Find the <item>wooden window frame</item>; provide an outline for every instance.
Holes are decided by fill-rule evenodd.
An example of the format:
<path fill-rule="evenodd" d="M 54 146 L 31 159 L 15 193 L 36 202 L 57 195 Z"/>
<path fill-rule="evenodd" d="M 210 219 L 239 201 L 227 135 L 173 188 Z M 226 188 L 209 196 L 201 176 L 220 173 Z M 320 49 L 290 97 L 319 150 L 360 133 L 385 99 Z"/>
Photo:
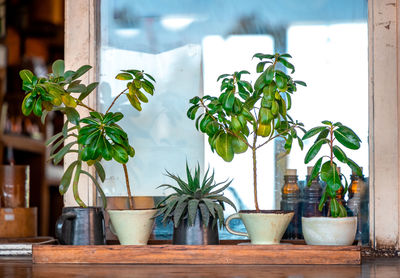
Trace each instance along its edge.
<path fill-rule="evenodd" d="M 370 207 L 369 209 L 371 246 L 378 248 L 393 248 L 400 249 L 400 173 L 399 169 L 400 163 L 399 147 L 400 143 L 400 108 L 400 100 L 398 96 L 400 92 L 399 63 L 399 47 L 400 13 L 399 0 L 369 0 L 368 4 L 369 82 L 369 140 Z M 100 1 L 94 0 L 65 0 L 65 59 L 67 68 L 76 68 L 83 64 L 91 64 L 94 68 L 84 82 L 91 82 L 97 81 L 97 67 L 99 32 L 99 19 Z M 95 190 L 89 179 L 82 177 L 79 186 L 82 199 L 89 205 L 96 205 Z M 71 192 L 67 192 L 64 198 L 64 206 L 77 206 Z M 97 91 L 86 99 L 86 104 L 95 107 Z M 65 162 L 65 166 L 69 165 L 72 160 L 67 158 Z M 351 66 L 351 62 L 344 62 L 344 66 Z M 87 113 L 83 108 L 80 112 Z"/>

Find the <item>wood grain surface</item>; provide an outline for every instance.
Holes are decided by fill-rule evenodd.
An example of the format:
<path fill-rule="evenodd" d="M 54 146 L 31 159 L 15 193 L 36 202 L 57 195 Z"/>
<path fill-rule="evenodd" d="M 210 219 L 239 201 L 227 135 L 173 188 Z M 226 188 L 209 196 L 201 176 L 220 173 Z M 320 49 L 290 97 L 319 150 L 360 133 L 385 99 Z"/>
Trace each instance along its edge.
<path fill-rule="evenodd" d="M 209 245 L 205 246 L 169 245 L 125 246 L 117 245 L 95 246 L 70 246 L 48 245 L 46 246 L 33 246 L 33 262 L 39 264 L 43 263 L 98 264 L 188 264 L 192 265 L 203 264 L 233 264 L 237 265 L 250 264 L 260 265 L 267 264 L 360 264 L 361 261 L 360 246 L 320 246 L 298 245 Z"/>

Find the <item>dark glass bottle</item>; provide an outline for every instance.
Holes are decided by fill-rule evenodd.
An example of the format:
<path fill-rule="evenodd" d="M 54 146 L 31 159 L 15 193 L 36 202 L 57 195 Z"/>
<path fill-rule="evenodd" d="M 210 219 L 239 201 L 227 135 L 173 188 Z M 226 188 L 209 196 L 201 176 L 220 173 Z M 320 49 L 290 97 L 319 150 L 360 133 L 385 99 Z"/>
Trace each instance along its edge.
<path fill-rule="evenodd" d="M 318 210 L 318 208 L 320 200 L 322 193 L 322 186 L 319 179 L 319 176 L 312 180 L 312 181 L 310 186 L 305 186 L 303 190 L 302 203 L 302 211 L 301 215 L 305 217 L 319 216 L 323 216 L 323 212 Z M 307 170 L 308 174 L 306 178 L 306 182 L 307 184 L 310 178 L 311 174 L 311 172 L 313 167 L 308 167 Z"/>
<path fill-rule="evenodd" d="M 342 184 L 339 189 L 336 192 L 336 197 L 337 201 L 341 204 L 346 208 L 346 202 L 344 198 L 345 198 L 344 190 L 344 186 Z M 340 177 L 341 180 L 341 168 L 339 167 L 337 167 L 338 173 Z"/>
<path fill-rule="evenodd" d="M 360 240 L 362 236 L 363 217 L 362 204 L 364 208 L 366 200 L 365 196 L 366 190 L 366 186 L 364 180 L 364 176 L 359 176 L 353 172 L 351 176 L 351 182 L 349 188 L 349 198 L 347 204 L 348 209 L 351 213 L 351 215 L 357 217 L 357 227 L 356 240 Z"/>
<path fill-rule="evenodd" d="M 283 237 L 285 239 L 302 239 L 301 226 L 301 211 L 300 207 L 301 203 L 300 194 L 300 190 L 297 181 L 297 171 L 294 169 L 287 169 L 284 178 L 284 185 L 282 189 L 281 210 L 290 211 L 294 211 L 294 215 Z"/>

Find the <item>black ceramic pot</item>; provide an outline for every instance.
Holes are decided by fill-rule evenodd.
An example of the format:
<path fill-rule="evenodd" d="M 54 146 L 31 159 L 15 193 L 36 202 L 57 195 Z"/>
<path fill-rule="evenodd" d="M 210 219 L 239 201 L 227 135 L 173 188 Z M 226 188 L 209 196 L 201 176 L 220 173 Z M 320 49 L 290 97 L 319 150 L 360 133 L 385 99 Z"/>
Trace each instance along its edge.
<path fill-rule="evenodd" d="M 188 226 L 188 219 L 184 219 L 177 228 L 174 228 L 173 235 L 173 244 L 180 245 L 219 245 L 218 225 L 212 226 L 213 220 L 214 222 L 214 217 L 210 216 L 210 218 L 207 228 L 204 224 L 200 216 L 200 211 L 198 210 L 196 215 L 195 222 L 193 226 Z"/>
<path fill-rule="evenodd" d="M 106 244 L 105 231 L 104 212 L 103 208 L 97 207 L 89 207 L 85 208 L 77 207 L 64 207 L 61 215 L 56 224 L 56 238 L 59 240 L 60 244 L 69 245 L 102 245 Z"/>

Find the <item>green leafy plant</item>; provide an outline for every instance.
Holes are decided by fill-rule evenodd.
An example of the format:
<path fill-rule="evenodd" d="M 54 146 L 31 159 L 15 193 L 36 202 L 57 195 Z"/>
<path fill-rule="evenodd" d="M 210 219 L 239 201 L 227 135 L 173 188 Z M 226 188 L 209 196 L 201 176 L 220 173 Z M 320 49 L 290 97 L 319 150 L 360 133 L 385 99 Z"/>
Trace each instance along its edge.
<path fill-rule="evenodd" d="M 21 107 L 23 114 L 27 116 L 32 113 L 41 118 L 43 124 L 49 111 L 60 111 L 66 115 L 67 119 L 61 132 L 49 139 L 46 144 L 50 149 L 50 157 L 56 165 L 69 153 L 75 154 L 76 158 L 65 171 L 60 183 L 59 191 L 62 195 L 66 193 L 72 181 L 74 198 L 81 207 L 87 207 L 78 194 L 78 183 L 81 175 L 86 175 L 92 180 L 102 198 L 104 207 L 106 204 L 106 199 L 101 187 L 96 179 L 88 172 L 82 169 L 82 164 L 85 163 L 89 166 L 94 166 L 101 181 L 104 182 L 106 175 L 104 169 L 100 163 L 102 159 L 109 161 L 114 160 L 123 165 L 130 204 L 130 208 L 133 208 L 126 163 L 135 155 L 134 148 L 129 144 L 128 135 L 117 123 L 123 118 L 123 114 L 119 112 L 110 112 L 110 110 L 121 95 L 126 95 L 129 101 L 134 108 L 141 112 L 141 102 L 149 102 L 144 92 L 153 95 L 154 91 L 154 78 L 148 74 L 138 70 L 124 70 L 116 76 L 116 79 L 128 81 L 125 89 L 115 97 L 105 113 L 100 113 L 82 102 L 97 88 L 98 82 L 91 83 L 87 85 L 82 84 L 79 78 L 92 68 L 87 64 L 74 71 L 70 70 L 65 71 L 64 60 L 56 60 L 52 66 L 53 72 L 46 77 L 37 77 L 30 71 L 26 69 L 19 72 L 22 80 L 22 88 L 26 94 Z M 76 107 L 81 106 L 89 110 L 89 116 L 82 119 Z M 68 143 L 64 145 L 66 138 L 70 138 Z"/>
<path fill-rule="evenodd" d="M 315 141 L 308 151 L 304 160 L 306 165 L 316 157 L 323 145 L 328 145 L 330 150 L 328 155 L 324 155 L 319 158 L 313 167 L 310 178 L 307 184 L 309 187 L 312 180 L 319 176 L 327 184 L 321 198 L 319 205 L 319 210 L 322 211 L 324 205 L 327 201 L 329 204 L 328 214 L 332 217 L 346 217 L 347 213 L 345 208 L 336 198 L 336 192 L 343 186 L 344 190 L 343 195 L 347 192 L 348 184 L 346 177 L 339 172 L 336 160 L 347 165 L 353 172 L 362 177 L 362 171 L 358 164 L 348 157 L 340 146 L 335 143 L 339 142 L 343 147 L 353 150 L 359 149 L 361 141 L 354 131 L 348 127 L 343 125 L 339 122 L 335 123 L 328 121 L 323 121 L 321 126 L 315 127 L 306 132 L 302 139 L 305 140 L 318 135 Z M 345 187 L 342 183 L 342 177 L 345 182 Z"/>
<path fill-rule="evenodd" d="M 196 128 L 208 136 L 208 141 L 212 151 L 216 150 L 218 155 L 228 162 L 232 161 L 236 154 L 244 153 L 250 148 L 252 152 L 255 209 L 259 211 L 257 192 L 257 180 L 256 151 L 270 142 L 277 138 L 282 138 L 285 142 L 284 148 L 288 154 L 291 150 L 293 140 L 297 140 L 301 149 L 304 143 L 297 134 L 298 128 L 304 131 L 302 122 L 294 121 L 286 112 L 292 108 L 291 96 L 297 89 L 297 85 L 307 86 L 303 81 L 294 81 L 291 76 L 278 68 L 283 67 L 294 73 L 295 68 L 287 59 L 292 57 L 288 54 L 267 54 L 257 53 L 252 57 L 260 60 L 256 68 L 259 75 L 254 85 L 242 79 L 243 75 L 249 74 L 249 71 L 241 71 L 230 74 L 219 75 L 217 81 L 221 81 L 220 93 L 219 98 L 207 95 L 201 98 L 196 96 L 190 100 L 191 106 L 187 112 L 189 118 L 195 121 Z M 259 137 L 265 138 L 263 143 L 258 143 Z M 198 116 L 199 108 L 201 112 Z"/>
<path fill-rule="evenodd" d="M 175 192 L 166 197 L 157 205 L 158 211 L 155 216 L 164 215 L 162 222 L 166 223 L 172 220 L 175 227 L 178 227 L 182 220 L 187 218 L 189 226 L 193 226 L 196 218 L 197 211 L 200 210 L 202 222 L 208 227 L 210 216 L 214 217 L 213 224 L 214 227 L 219 219 L 220 228 L 224 225 L 224 218 L 223 211 L 225 208 L 224 203 L 230 204 L 236 211 L 236 208 L 232 201 L 223 195 L 223 191 L 228 188 L 232 181 L 226 181 L 218 183 L 214 182 L 214 171 L 211 176 L 208 176 L 209 168 L 201 181 L 200 175 L 200 168 L 199 164 L 195 169 L 193 177 L 186 162 L 186 167 L 187 181 L 185 181 L 178 176 L 172 174 L 167 171 L 166 175 L 176 181 L 177 186 L 166 184 L 158 186 L 173 189 Z M 221 186 L 220 189 L 216 187 Z"/>

